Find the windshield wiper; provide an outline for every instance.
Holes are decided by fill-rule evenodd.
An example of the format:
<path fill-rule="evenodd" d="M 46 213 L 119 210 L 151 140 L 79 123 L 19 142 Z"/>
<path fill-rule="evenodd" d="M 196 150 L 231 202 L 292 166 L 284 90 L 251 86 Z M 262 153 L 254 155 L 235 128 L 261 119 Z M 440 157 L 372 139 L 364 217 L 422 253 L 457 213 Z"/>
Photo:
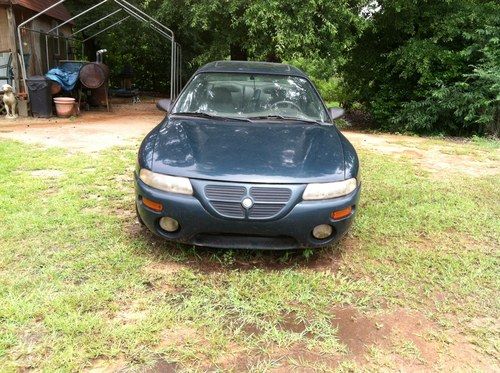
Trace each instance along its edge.
<path fill-rule="evenodd" d="M 253 120 L 277 119 L 280 120 L 289 120 L 316 124 L 320 125 L 324 125 L 322 121 L 308 119 L 293 117 L 284 116 L 280 115 L 265 115 L 261 116 L 256 116 L 248 117 L 248 119 Z"/>
<path fill-rule="evenodd" d="M 172 115 L 187 116 L 199 117 L 203 118 L 214 119 L 233 120 L 250 122 L 252 120 L 246 119 L 248 118 L 236 117 L 231 117 L 214 115 L 203 112 L 175 112 L 177 113 L 172 113 Z"/>
<path fill-rule="evenodd" d="M 257 120 L 274 119 L 278 119 L 282 120 L 289 119 L 285 117 L 280 115 L 263 115 L 261 116 L 256 116 L 248 117 L 248 119 L 253 120 Z"/>

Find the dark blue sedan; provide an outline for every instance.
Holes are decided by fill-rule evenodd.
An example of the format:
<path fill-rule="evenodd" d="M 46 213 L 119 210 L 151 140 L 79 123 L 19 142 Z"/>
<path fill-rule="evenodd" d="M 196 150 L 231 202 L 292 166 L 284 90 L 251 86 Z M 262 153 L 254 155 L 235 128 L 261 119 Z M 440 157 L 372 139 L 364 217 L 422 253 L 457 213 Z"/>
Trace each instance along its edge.
<path fill-rule="evenodd" d="M 341 109 L 327 109 L 313 85 L 303 72 L 289 65 L 257 62 L 218 61 L 205 65 L 194 74 L 174 103 L 162 99 L 157 106 L 169 113 L 164 120 L 145 137 L 140 148 L 135 176 L 136 204 L 139 220 L 154 233 L 169 240 L 202 246 L 229 248 L 257 248 L 280 249 L 320 247 L 338 241 L 350 227 L 357 208 L 361 185 L 358 177 L 359 163 L 355 149 L 331 122 L 343 114 Z"/>

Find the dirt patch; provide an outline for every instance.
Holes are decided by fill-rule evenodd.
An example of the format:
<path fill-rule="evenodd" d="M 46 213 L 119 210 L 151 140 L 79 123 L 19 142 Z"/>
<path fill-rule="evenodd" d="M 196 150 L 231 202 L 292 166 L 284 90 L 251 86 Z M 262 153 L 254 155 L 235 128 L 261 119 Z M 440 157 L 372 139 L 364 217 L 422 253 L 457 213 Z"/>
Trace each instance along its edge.
<path fill-rule="evenodd" d="M 406 346 L 415 346 L 421 359 L 410 363 L 429 367 L 434 366 L 438 361 L 438 347 L 432 343 L 423 339 L 423 335 L 435 326 L 420 313 L 403 310 L 398 310 L 390 314 L 369 316 L 361 314 L 353 308 L 338 308 L 333 311 L 334 317 L 332 325 L 337 328 L 340 342 L 346 345 L 348 349 L 348 357 L 362 365 L 370 362 L 369 352 L 372 347 L 379 349 L 399 360 L 401 355 L 406 356 L 401 349 Z M 408 365 L 408 361 L 397 361 L 401 365 Z"/>
<path fill-rule="evenodd" d="M 129 372 L 156 373 L 172 373 L 181 371 L 180 367 L 177 363 L 168 361 L 164 359 L 159 358 L 150 364 L 142 366 L 133 366 L 123 359 L 119 358 L 113 361 L 102 358 L 94 360 L 91 367 L 83 369 L 83 372 L 88 373 L 106 373 Z"/>
<path fill-rule="evenodd" d="M 159 359 L 151 366 L 143 368 L 145 369 L 140 369 L 141 372 L 148 373 L 174 373 L 180 371 L 180 368 L 177 363 L 169 362 L 163 359 Z"/>
<path fill-rule="evenodd" d="M 252 323 L 246 323 L 242 326 L 241 327 L 241 331 L 245 333 L 246 335 L 251 336 L 256 336 L 262 334 L 262 329 L 258 326 Z"/>
<path fill-rule="evenodd" d="M 328 352 L 308 345 L 306 334 L 303 340 L 285 348 L 273 344 L 266 346 L 265 354 L 261 350 L 251 351 L 229 347 L 215 363 L 215 367 L 224 371 L 246 371 L 257 366 L 266 366 L 272 372 L 302 371 L 332 371 L 341 367 L 355 367 L 368 371 L 378 371 L 382 370 L 399 371 L 465 370 L 495 371 L 497 366 L 495 361 L 476 352 L 471 344 L 459 333 L 451 334 L 444 331 L 418 311 L 399 309 L 389 312 L 364 314 L 352 307 L 338 307 L 331 310 L 331 326 L 336 329 L 339 342 L 347 347 L 345 352 L 341 350 Z M 278 327 L 292 332 L 303 333 L 307 326 L 292 313 L 286 314 Z M 241 329 L 248 334 L 261 332 L 249 325 Z M 182 333 L 181 341 L 194 332 L 189 330 L 186 334 Z M 440 333 L 446 333 L 447 338 L 432 338 Z M 175 342 L 179 341 L 178 337 L 174 337 Z"/>
<path fill-rule="evenodd" d="M 368 346 L 372 344 L 385 342 L 390 332 L 388 328 L 385 328 L 375 320 L 361 315 L 354 308 L 338 308 L 333 311 L 333 317 L 332 326 L 337 329 L 339 341 L 347 346 L 350 355 L 359 359 L 363 357 L 366 352 Z"/>
<path fill-rule="evenodd" d="M 158 347 L 161 348 L 167 348 L 173 346 L 180 346 L 187 343 L 198 343 L 203 341 L 203 338 L 199 334 L 197 330 L 193 328 L 183 327 L 178 327 L 165 330 L 161 336 L 161 341 Z"/>
<path fill-rule="evenodd" d="M 0 138 L 4 138 L 34 144 L 40 144 L 45 147 L 62 147 L 71 151 L 98 152 L 111 147 L 135 144 L 156 125 L 164 118 L 164 114 L 155 108 L 155 99 L 146 99 L 139 104 L 121 103 L 112 105 L 112 112 L 100 111 L 83 112 L 81 116 L 67 119 L 55 118 L 46 119 L 38 118 L 19 118 L 13 121 L 0 120 Z"/>
<path fill-rule="evenodd" d="M 285 315 L 282 322 L 280 324 L 280 328 L 284 330 L 287 330 L 294 333 L 304 333 L 307 327 L 305 321 L 298 317 L 298 315 L 294 312 L 290 312 Z"/>
<path fill-rule="evenodd" d="M 178 263 L 170 261 L 159 261 L 157 262 L 153 262 L 144 268 L 145 273 L 150 276 L 159 278 L 167 276 L 167 277 L 180 271 L 186 267 L 185 265 Z"/>
<path fill-rule="evenodd" d="M 384 154 L 406 157 L 426 170 L 437 174 L 441 177 L 444 172 L 464 174 L 475 177 L 487 176 L 500 174 L 500 162 L 496 161 L 500 156 L 500 151 L 492 149 L 486 150 L 475 150 L 474 153 L 480 153 L 485 156 L 479 160 L 465 151 L 461 154 L 451 154 L 446 152 L 446 146 L 444 146 L 430 144 L 429 139 L 417 137 L 400 135 L 384 134 L 372 134 L 347 131 L 342 131 L 345 135 L 354 145 Z M 449 144 L 459 148 L 459 144 L 454 142 Z"/>
<path fill-rule="evenodd" d="M 489 360 L 474 350 L 472 345 L 457 333 L 451 336 L 449 344 L 444 344 L 428 336 L 440 328 L 419 312 L 400 309 L 390 313 L 369 315 L 360 314 L 355 308 L 337 308 L 332 311 L 333 317 L 332 326 L 337 327 L 339 341 L 347 346 L 348 352 L 346 358 L 354 361 L 360 365 L 377 366 L 383 360 L 389 361 L 389 367 L 401 370 L 424 370 L 442 367 L 462 369 L 466 367 L 482 370 L 491 370 L 495 363 Z M 373 351 L 379 351 L 379 355 L 374 358 Z"/>
<path fill-rule="evenodd" d="M 469 370 L 481 371 L 500 372 L 500 367 L 498 361 L 494 361 L 484 355 L 478 354 L 471 344 L 464 340 L 463 336 L 457 331 L 455 331 L 450 335 L 454 343 L 449 344 L 446 358 L 442 360 L 441 364 L 444 366 L 457 367 L 455 368 L 465 367 Z"/>

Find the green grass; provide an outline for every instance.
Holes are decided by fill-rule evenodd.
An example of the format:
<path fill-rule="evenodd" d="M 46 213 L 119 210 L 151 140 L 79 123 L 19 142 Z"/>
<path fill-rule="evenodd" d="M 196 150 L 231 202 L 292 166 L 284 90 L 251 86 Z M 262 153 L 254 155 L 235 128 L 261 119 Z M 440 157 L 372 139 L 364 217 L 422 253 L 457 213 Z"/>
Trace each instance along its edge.
<path fill-rule="evenodd" d="M 438 325 L 431 338 L 446 346 L 454 331 L 462 332 L 480 355 L 497 360 L 499 355 L 498 317 L 500 214 L 499 177 L 472 178 L 445 175 L 438 180 L 410 163 L 362 150 L 363 194 L 354 230 L 339 246 L 318 251 L 308 258 L 299 252 L 260 252 L 198 249 L 162 242 L 138 227 L 133 214 L 132 171 L 136 155 L 134 149 L 114 149 L 98 155 L 70 154 L 58 149 L 43 150 L 13 142 L 0 141 L 0 361 L 0 370 L 11 371 L 30 369 L 74 371 L 90 367 L 98 360 L 130 367 L 146 367 L 161 358 L 187 370 L 222 369 L 265 371 L 286 362 L 290 366 L 329 370 L 328 359 L 345 356 L 339 369 L 358 367 L 332 324 L 334 308 L 349 306 L 368 314 L 404 308 L 419 311 Z M 401 339 L 391 352 L 404 358 L 422 358 L 414 342 Z M 321 355 L 320 361 L 311 362 L 284 352 L 301 350 Z M 33 170 L 60 170 L 58 177 L 34 176 Z M 381 350 L 374 347 L 368 352 L 377 357 Z"/>

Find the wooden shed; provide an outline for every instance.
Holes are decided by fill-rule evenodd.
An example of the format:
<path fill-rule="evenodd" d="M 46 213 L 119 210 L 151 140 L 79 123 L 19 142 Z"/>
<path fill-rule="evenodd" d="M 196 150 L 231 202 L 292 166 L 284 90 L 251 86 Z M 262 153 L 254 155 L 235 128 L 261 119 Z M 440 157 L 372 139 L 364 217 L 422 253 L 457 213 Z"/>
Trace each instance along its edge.
<path fill-rule="evenodd" d="M 66 59 L 67 53 L 69 47 L 63 38 L 57 37 L 70 35 L 74 23 L 70 22 L 47 35 L 45 34 L 58 25 L 70 19 L 70 14 L 63 5 L 59 5 L 34 20 L 21 31 L 24 53 L 24 58 L 27 68 L 26 72 L 27 76 L 36 75 L 43 75 L 61 59 Z M 19 51 L 19 44 L 17 34 L 17 25 L 45 9 L 56 2 L 56 0 L 0 0 L 0 84 L 9 83 L 18 91 L 23 87 L 18 83 L 21 76 L 19 64 L 21 57 Z"/>

